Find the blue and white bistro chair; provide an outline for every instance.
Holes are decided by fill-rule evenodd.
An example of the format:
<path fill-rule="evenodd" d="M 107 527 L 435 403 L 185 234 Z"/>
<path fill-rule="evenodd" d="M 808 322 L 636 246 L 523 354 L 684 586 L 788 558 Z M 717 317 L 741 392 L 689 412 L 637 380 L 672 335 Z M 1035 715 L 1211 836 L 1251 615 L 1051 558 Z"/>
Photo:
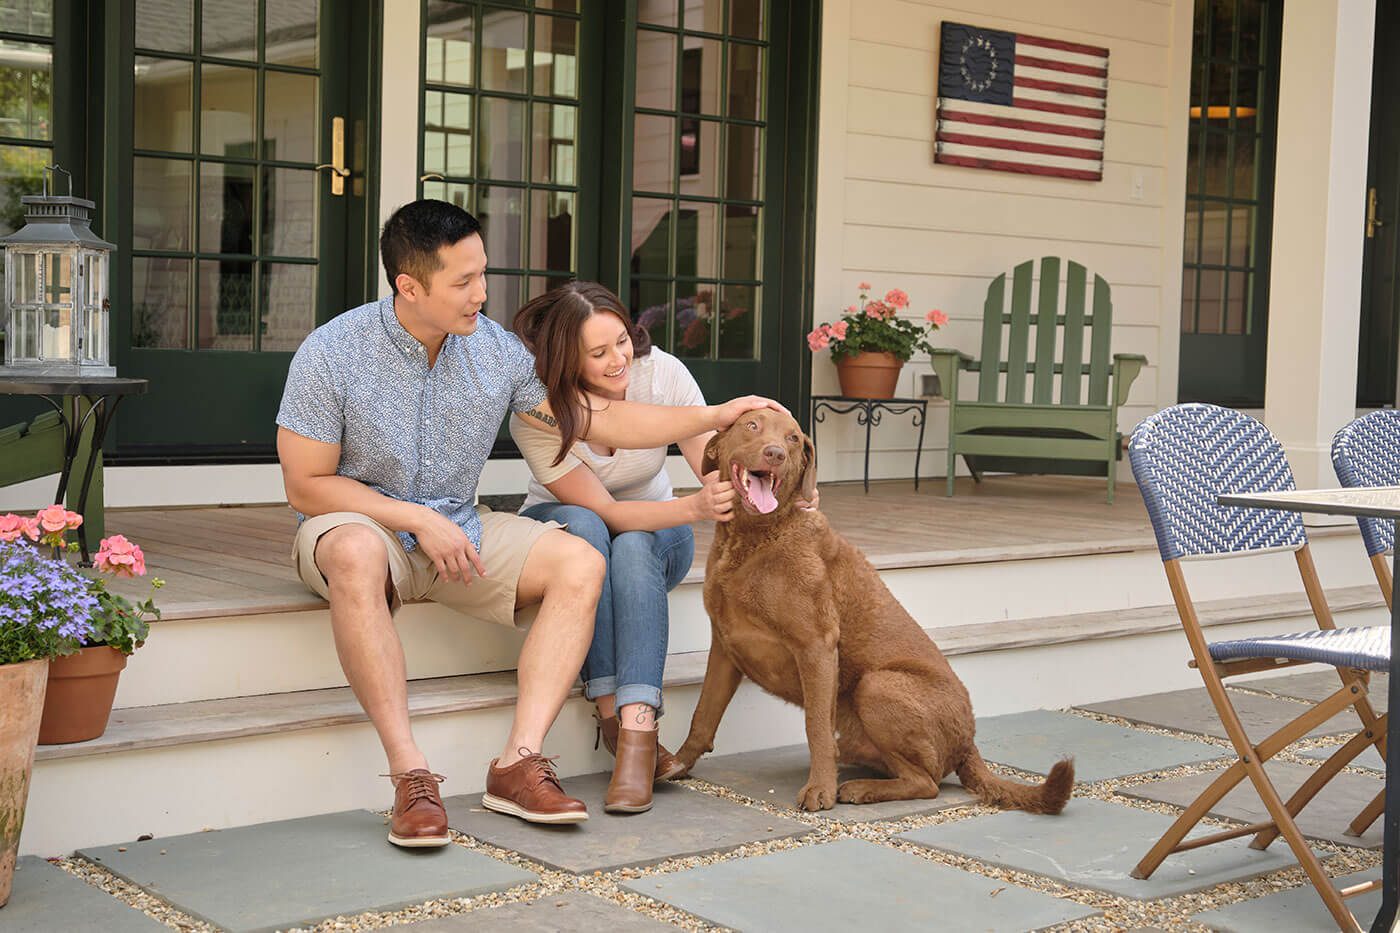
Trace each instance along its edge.
<path fill-rule="evenodd" d="M 1352 421 L 1335 435 L 1331 450 L 1333 466 L 1342 487 L 1400 486 L 1400 410 L 1377 411 Z M 1392 606 L 1393 592 L 1390 557 L 1395 543 L 1395 527 L 1392 521 L 1367 517 L 1357 517 L 1361 535 L 1387 606 Z"/>
<path fill-rule="evenodd" d="M 1343 899 L 1380 886 L 1380 881 L 1339 892 L 1293 822 L 1297 813 L 1334 775 L 1372 743 L 1383 748 L 1384 728 L 1368 702 L 1365 671 L 1389 668 L 1389 630 L 1385 628 L 1336 629 L 1318 578 L 1300 515 L 1291 512 L 1227 507 L 1217 503 L 1218 495 L 1293 490 L 1294 480 L 1281 445 L 1260 422 L 1235 410 L 1204 404 L 1181 404 L 1151 415 L 1134 430 L 1129 447 L 1130 462 L 1148 511 L 1191 656 L 1238 759 L 1203 791 L 1136 866 L 1134 877 L 1147 879 L 1170 854 L 1252 834 L 1251 848 L 1263 849 L 1281 833 L 1341 930 L 1361 930 Z M 1183 565 L 1188 561 L 1227 559 L 1280 551 L 1293 552 L 1318 630 L 1208 644 L 1189 592 Z M 1223 682 L 1226 677 L 1308 663 L 1331 664 L 1340 676 L 1341 688 L 1260 742 L 1247 735 Z M 1262 766 L 1265 761 L 1350 705 L 1356 708 L 1363 727 L 1285 803 Z M 1228 792 L 1248 777 L 1270 816 L 1268 821 L 1186 840 L 1187 834 Z"/>

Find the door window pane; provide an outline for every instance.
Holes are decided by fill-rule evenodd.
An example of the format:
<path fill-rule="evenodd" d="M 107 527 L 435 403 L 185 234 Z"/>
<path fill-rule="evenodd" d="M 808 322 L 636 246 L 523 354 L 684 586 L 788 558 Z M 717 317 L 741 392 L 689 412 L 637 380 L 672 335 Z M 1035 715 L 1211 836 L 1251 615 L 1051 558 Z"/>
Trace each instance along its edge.
<path fill-rule="evenodd" d="M 632 279 L 630 293 L 630 305 L 634 320 L 648 332 L 653 345 L 666 350 L 670 350 L 670 283 L 666 281 L 642 280 Z"/>
<path fill-rule="evenodd" d="M 756 355 L 759 287 L 747 285 L 723 285 L 721 291 L 722 298 L 719 311 L 719 343 L 718 354 L 720 359 L 753 359 Z"/>
<path fill-rule="evenodd" d="M 533 57 L 534 71 L 533 94 L 573 98 L 578 95 L 578 32 L 576 20 L 558 17 L 536 16 Z"/>
<path fill-rule="evenodd" d="M 481 87 L 486 90 L 496 90 L 526 93 L 526 59 L 528 16 L 524 13 L 487 8 L 482 12 L 481 57 Z"/>
<path fill-rule="evenodd" d="M 257 57 L 258 0 L 202 0 L 201 49 L 203 55 L 254 61 Z M 276 0 L 268 6 L 276 6 L 281 0 Z"/>
<path fill-rule="evenodd" d="M 317 67 L 318 38 L 318 14 L 319 0 L 277 0 L 266 4 L 266 11 L 264 60 L 268 63 L 290 65 L 311 68 Z"/>
<path fill-rule="evenodd" d="M 485 311 L 490 319 L 510 329 L 516 313 L 523 304 L 523 284 L 521 276 L 492 273 L 487 274 L 487 287 L 488 295 Z"/>
<path fill-rule="evenodd" d="M 189 54 L 193 52 L 193 0 L 135 0 L 135 44 L 140 48 Z"/>
<path fill-rule="evenodd" d="M 670 271 L 670 240 L 673 202 L 668 199 L 633 197 L 632 202 L 632 246 L 631 269 L 633 273 L 652 275 L 668 275 Z"/>
<path fill-rule="evenodd" d="M 762 174 L 762 143 L 763 131 L 760 127 L 738 124 L 728 124 L 727 129 L 727 159 L 725 177 L 724 197 L 737 200 L 760 200 L 762 196 L 761 182 Z"/>
<path fill-rule="evenodd" d="M 497 180 L 523 181 L 525 177 L 525 103 L 518 100 L 485 97 L 480 100 L 480 122 L 481 140 L 478 173 L 481 177 Z"/>
<path fill-rule="evenodd" d="M 575 238 L 576 202 L 573 192 L 538 190 L 532 193 L 529 267 L 535 269 L 569 271 L 575 268 Z"/>
<path fill-rule="evenodd" d="M 727 279 L 746 279 L 755 280 L 759 278 L 759 257 L 761 238 L 760 216 L 761 208 L 742 205 L 727 205 L 725 209 L 724 228 L 724 274 Z"/>
<path fill-rule="evenodd" d="M 716 312 L 717 286 L 713 283 L 690 283 L 678 282 L 676 286 L 677 294 L 675 309 L 675 354 L 683 358 L 707 358 L 711 356 L 712 334 Z"/>
<path fill-rule="evenodd" d="M 316 292 L 316 266 L 305 264 L 264 263 L 262 274 L 262 330 L 260 348 L 265 351 L 294 352 L 315 326 Z"/>
<path fill-rule="evenodd" d="M 764 0 L 730 0 L 730 11 L 729 34 L 738 37 L 756 40 L 765 40 Z"/>
<path fill-rule="evenodd" d="M 730 117 L 748 120 L 761 120 L 764 116 L 762 105 L 762 71 L 763 51 L 760 46 L 737 43 L 731 43 L 729 47 L 728 78 L 728 102 L 727 113 Z"/>
<path fill-rule="evenodd" d="M 720 108 L 723 43 L 718 40 L 687 36 L 683 40 L 684 49 L 682 53 L 680 108 L 683 113 L 719 115 Z"/>
<path fill-rule="evenodd" d="M 51 36 L 53 28 L 53 0 L 0 0 L 0 31 L 46 36 Z"/>
<path fill-rule="evenodd" d="M 201 153 L 209 155 L 250 157 L 254 155 L 256 124 L 256 69 L 249 68 L 204 64 L 201 73 Z"/>
<path fill-rule="evenodd" d="M 673 117 L 639 114 L 635 118 L 633 153 L 633 188 L 639 191 L 656 192 L 675 192 L 674 155 L 677 120 Z"/>
<path fill-rule="evenodd" d="M 429 90 L 425 92 L 424 139 L 424 171 L 455 175 L 470 175 L 472 170 L 472 144 L 471 117 L 473 98 L 468 95 Z"/>
<path fill-rule="evenodd" d="M 426 181 L 423 186 L 423 197 L 443 200 L 474 213 L 471 202 L 471 185 L 462 183 L 438 181 Z"/>
<path fill-rule="evenodd" d="M 134 114 L 134 146 L 139 149 L 186 153 L 192 151 L 193 135 L 192 105 L 193 66 L 187 61 L 146 57 L 137 57 L 135 61 Z"/>
<path fill-rule="evenodd" d="M 525 189 L 497 186 L 493 187 L 482 186 L 478 202 L 478 217 L 483 227 L 483 239 L 487 245 L 488 261 L 492 267 L 523 268 L 522 242 L 523 238 Z"/>
<path fill-rule="evenodd" d="M 161 257 L 137 257 L 132 260 L 133 315 L 132 320 L 132 346 L 138 348 L 186 349 L 189 345 L 190 260 Z"/>
<path fill-rule="evenodd" d="M 198 348 L 220 350 L 253 350 L 253 262 L 241 260 L 205 260 L 199 262 L 199 291 Z"/>
<path fill-rule="evenodd" d="M 427 7 L 427 20 L 425 56 L 425 79 L 430 82 L 470 87 L 474 79 L 473 69 L 475 44 L 474 31 L 474 7 L 460 3 L 431 0 Z"/>
<path fill-rule="evenodd" d="M 178 251 L 191 249 L 190 229 L 192 214 L 192 174 L 190 161 L 138 157 L 133 160 L 133 249 Z"/>
<path fill-rule="evenodd" d="M 679 140 L 678 161 L 681 193 L 710 197 L 719 196 L 720 148 L 722 124 L 714 121 L 683 117 L 680 121 L 681 129 Z"/>
<path fill-rule="evenodd" d="M 711 203 L 681 202 L 677 215 L 677 252 L 675 274 L 681 276 L 717 277 L 720 273 L 718 251 L 718 205 Z"/>
<path fill-rule="evenodd" d="M 250 165 L 205 162 L 200 167 L 199 250 L 208 253 L 251 254 L 255 252 L 254 232 L 255 216 L 255 168 Z"/>
<path fill-rule="evenodd" d="M 18 42 L 6 39 L 0 43 L 0 92 L 0 135 L 41 140 L 52 139 L 52 45 Z"/>
<path fill-rule="evenodd" d="M 687 31 L 700 31 L 714 33 L 724 33 L 723 9 L 725 0 L 687 0 L 685 7 L 685 19 L 684 26 Z"/>
<path fill-rule="evenodd" d="M 638 21 L 642 23 L 662 26 L 675 27 L 679 25 L 678 6 L 681 0 L 638 0 Z"/>
<path fill-rule="evenodd" d="M 274 256 L 315 258 L 318 254 L 318 224 L 321 174 L 311 170 L 284 168 L 263 168 L 263 208 L 261 254 Z M 313 267 L 297 266 L 300 270 Z"/>
<path fill-rule="evenodd" d="M 269 71 L 265 75 L 263 158 L 313 163 L 318 161 L 318 142 L 321 129 L 317 97 L 319 80 L 316 76 Z"/>
<path fill-rule="evenodd" d="M 640 29 L 636 36 L 637 50 L 635 107 L 671 111 L 677 108 L 676 87 L 676 58 L 677 38 L 673 34 Z"/>
<path fill-rule="evenodd" d="M 532 128 L 532 182 L 571 186 L 576 184 L 576 161 L 578 122 L 578 107 L 546 103 L 535 103 L 533 107 Z"/>

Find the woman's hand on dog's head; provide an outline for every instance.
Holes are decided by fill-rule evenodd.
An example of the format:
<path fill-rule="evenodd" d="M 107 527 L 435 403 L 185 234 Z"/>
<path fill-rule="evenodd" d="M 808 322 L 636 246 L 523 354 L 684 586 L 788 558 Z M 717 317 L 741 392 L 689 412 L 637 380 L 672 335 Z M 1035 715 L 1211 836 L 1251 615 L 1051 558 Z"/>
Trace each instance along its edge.
<path fill-rule="evenodd" d="M 711 411 L 715 419 L 713 429 L 722 432 L 747 412 L 757 409 L 771 409 L 787 415 L 791 414 L 780 402 L 761 396 L 752 395 L 736 398 L 720 405 L 711 406 Z"/>

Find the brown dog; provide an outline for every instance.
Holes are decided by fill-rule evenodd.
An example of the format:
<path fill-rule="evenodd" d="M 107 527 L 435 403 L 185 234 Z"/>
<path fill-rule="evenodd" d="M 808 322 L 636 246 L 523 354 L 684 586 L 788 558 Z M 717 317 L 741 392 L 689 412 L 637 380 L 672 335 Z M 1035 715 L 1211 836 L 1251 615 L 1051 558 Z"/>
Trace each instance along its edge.
<path fill-rule="evenodd" d="M 1059 761 L 1039 787 L 1008 780 L 990 772 L 974 744 L 974 720 L 969 694 L 932 640 L 892 595 L 862 553 L 830 528 L 822 514 L 797 508 L 794 501 L 815 496 L 815 447 L 789 415 L 757 409 L 708 442 L 703 471 L 720 470 L 735 484 L 739 500 L 731 523 L 718 524 L 706 571 L 703 600 L 712 623 L 712 645 L 701 692 L 688 737 L 676 756 L 688 769 L 712 747 L 717 726 L 743 675 L 765 690 L 804 709 L 811 764 L 808 783 L 799 792 L 798 803 L 804 810 L 827 810 L 837 802 L 858 803 L 937 797 L 940 779 L 953 772 L 983 803 L 1041 813 L 1058 813 L 1073 790 L 1073 761 Z M 879 769 L 888 779 L 852 780 L 837 786 L 837 761 Z"/>

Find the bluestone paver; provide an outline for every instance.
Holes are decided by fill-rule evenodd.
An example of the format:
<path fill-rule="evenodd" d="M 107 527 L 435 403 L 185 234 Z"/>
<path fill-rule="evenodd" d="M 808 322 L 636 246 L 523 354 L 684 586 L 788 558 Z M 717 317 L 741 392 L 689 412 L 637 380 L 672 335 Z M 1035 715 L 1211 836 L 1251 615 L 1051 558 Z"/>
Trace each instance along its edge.
<path fill-rule="evenodd" d="M 806 784 L 809 771 L 809 754 L 806 744 L 722 756 L 701 758 L 692 771 L 694 777 L 716 784 L 757 800 L 783 807 L 795 808 L 798 791 Z M 959 784 L 954 776 L 942 783 L 938 798 L 855 805 L 839 803 L 831 810 L 821 812 L 820 816 L 851 823 L 895 819 L 975 803 L 977 798 Z M 839 780 L 881 777 L 885 776 L 865 768 L 841 766 Z"/>
<path fill-rule="evenodd" d="M 433 849 L 404 850 L 387 843 L 384 816 L 360 810 L 83 850 L 78 853 L 191 915 L 237 933 L 308 925 L 335 915 L 392 910 L 438 898 L 470 897 L 537 880 L 534 874 L 456 845 Z"/>
<path fill-rule="evenodd" d="M 926 931 L 931 930 L 1033 930 L 1095 915 L 1095 909 L 940 864 L 900 850 L 857 839 L 842 840 L 703 866 L 671 874 L 645 876 L 625 883 L 626 888 L 665 902 L 708 921 L 742 931 L 809 933 L 814 930 Z"/>
<path fill-rule="evenodd" d="M 1236 681 L 1237 686 L 1313 702 L 1318 702 L 1328 697 L 1342 686 L 1340 679 L 1334 670 L 1320 670 L 1247 681 Z M 1383 673 L 1372 673 L 1367 695 L 1377 714 L 1386 712 L 1388 695 L 1388 676 Z"/>
<path fill-rule="evenodd" d="M 1367 748 L 1349 762 L 1348 767 L 1366 768 L 1379 772 L 1384 772 L 1385 768 L 1384 760 L 1373 745 Z M 1298 751 L 1301 756 L 1321 762 L 1327 759 L 1341 747 L 1337 744 Z"/>
<path fill-rule="evenodd" d="M 1204 743 L 1170 737 L 1105 723 L 1066 713 L 1039 710 L 977 720 L 976 741 L 983 758 L 1033 773 L 1046 774 L 1056 761 L 1067 756 L 1073 756 L 1077 782 L 1092 782 L 1216 759 L 1231 754 L 1226 750 Z"/>
<path fill-rule="evenodd" d="M 621 816 L 603 813 L 603 801 L 610 776 L 607 772 L 565 779 L 565 791 L 587 803 L 591 818 L 583 823 L 560 826 L 537 825 L 482 809 L 480 793 L 445 799 L 451 827 L 488 843 L 516 852 L 536 861 L 565 871 L 582 872 L 651 864 L 675 857 L 695 855 L 737 847 L 744 844 L 802 834 L 811 830 L 807 825 L 671 783 L 656 786 L 653 809 L 645 813 Z"/>
<path fill-rule="evenodd" d="M 1289 931 L 1333 931 L 1338 928 L 1314 888 L 1306 885 L 1194 915 L 1192 919 L 1213 929 L 1233 933 L 1278 933 L 1282 929 Z M 1345 902 L 1364 930 L 1368 929 L 1380 907 L 1382 891 L 1376 890 L 1348 898 Z M 1379 878 L 1379 869 L 1333 879 L 1339 889 Z"/>
<path fill-rule="evenodd" d="M 114 897 L 40 858 L 31 856 L 18 859 L 10 899 L 0 911 L 0 929 L 7 933 L 52 933 L 59 930 L 100 930 L 104 933 L 161 933 L 169 928 Z"/>
<path fill-rule="evenodd" d="M 936 849 L 970 857 L 995 865 L 1050 877 L 1072 886 L 1093 888 L 1133 899 L 1151 899 L 1172 896 L 1261 875 L 1296 863 L 1286 846 L 1274 846 L 1264 853 L 1247 848 L 1248 839 L 1232 840 L 1169 856 L 1149 880 L 1132 879 L 1130 872 L 1173 821 L 1171 817 L 1090 798 L 1073 799 L 1061 815 L 1049 816 L 1010 811 L 927 827 L 902 834 L 902 838 Z M 1193 836 L 1215 831 L 1198 829 Z"/>
<path fill-rule="evenodd" d="M 1132 697 L 1081 706 L 1086 710 L 1171 730 L 1228 738 L 1204 688 L 1200 688 Z M 1231 690 L 1230 697 L 1250 739 L 1256 744 L 1308 710 L 1303 703 Z M 1307 734 L 1313 737 L 1356 731 L 1361 725 L 1356 713 L 1348 707 Z"/>
<path fill-rule="evenodd" d="M 1345 835 L 1345 831 L 1351 822 L 1384 787 L 1381 776 L 1342 773 L 1333 777 L 1294 820 L 1305 836 L 1363 848 L 1379 848 L 1382 844 L 1382 821 L 1378 820 L 1359 838 Z M 1125 788 L 1119 793 L 1185 808 L 1217 777 L 1218 773 L 1192 775 Z M 1246 779 L 1223 798 L 1211 811 L 1211 815 L 1247 823 L 1263 822 L 1270 819 L 1253 785 Z M 1284 802 L 1316 769 L 1288 762 L 1270 761 L 1264 766 Z M 1273 843 L 1272 847 L 1287 847 L 1281 838 Z"/>
<path fill-rule="evenodd" d="M 579 892 L 565 892 L 546 896 L 533 901 L 479 909 L 464 914 L 411 924 L 405 928 L 415 933 L 460 933 L 464 931 L 491 931 L 495 933 L 554 933 L 565 930 L 575 933 L 662 933 L 676 928 L 607 900 Z"/>

